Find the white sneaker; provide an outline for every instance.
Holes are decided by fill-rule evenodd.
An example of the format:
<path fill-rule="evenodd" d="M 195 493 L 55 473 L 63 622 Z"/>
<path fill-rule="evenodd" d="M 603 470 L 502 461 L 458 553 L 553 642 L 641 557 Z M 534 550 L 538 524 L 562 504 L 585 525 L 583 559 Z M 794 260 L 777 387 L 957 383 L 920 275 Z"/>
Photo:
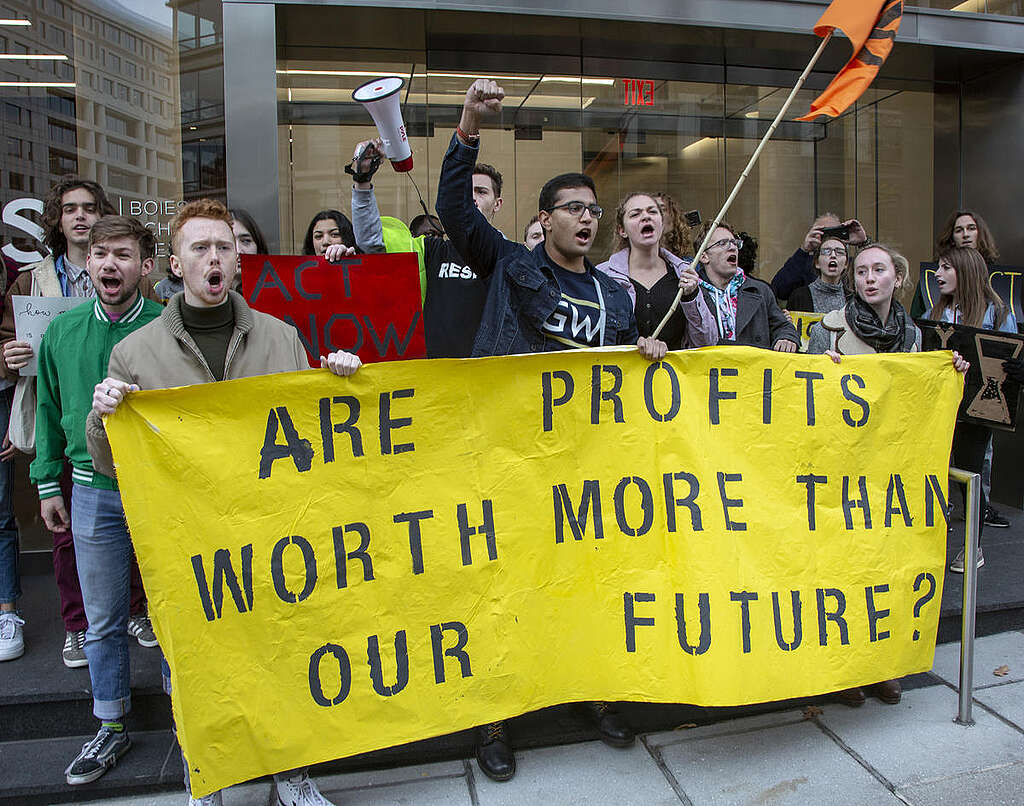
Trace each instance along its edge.
<path fill-rule="evenodd" d="M 949 566 L 949 570 L 954 573 L 964 573 L 965 569 L 965 551 L 961 549 Z M 980 546 L 978 546 L 977 559 L 976 567 L 980 569 L 985 563 L 984 555 Z"/>
<path fill-rule="evenodd" d="M 278 798 L 278 806 L 334 806 L 331 801 L 327 800 L 319 791 L 316 785 L 309 776 L 307 769 L 288 777 L 281 775 L 274 776 Z"/>
<path fill-rule="evenodd" d="M 221 789 L 210 794 L 198 799 L 190 796 L 189 801 L 189 806 L 223 806 L 222 791 Z"/>
<path fill-rule="evenodd" d="M 2 611 L 0 615 L 0 661 L 6 661 L 16 659 L 24 653 L 23 627 L 25 622 L 15 611 Z"/>

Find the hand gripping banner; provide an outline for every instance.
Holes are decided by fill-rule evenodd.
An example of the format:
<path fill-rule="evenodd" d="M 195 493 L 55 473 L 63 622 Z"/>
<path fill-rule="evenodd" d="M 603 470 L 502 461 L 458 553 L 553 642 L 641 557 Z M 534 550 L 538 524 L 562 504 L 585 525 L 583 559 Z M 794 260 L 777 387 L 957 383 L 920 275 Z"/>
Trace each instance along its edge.
<path fill-rule="evenodd" d="M 963 387 L 947 353 L 829 358 L 739 348 L 677 352 L 652 365 L 630 350 L 573 351 L 506 358 L 396 362 L 366 366 L 349 379 L 314 370 L 130 395 L 108 424 L 126 512 L 161 646 L 171 666 L 174 714 L 196 796 L 268 773 L 447 733 L 559 703 L 597 699 L 735 705 L 822 693 L 926 670 L 932 665 L 943 575 L 947 468 L 954 418 Z"/>

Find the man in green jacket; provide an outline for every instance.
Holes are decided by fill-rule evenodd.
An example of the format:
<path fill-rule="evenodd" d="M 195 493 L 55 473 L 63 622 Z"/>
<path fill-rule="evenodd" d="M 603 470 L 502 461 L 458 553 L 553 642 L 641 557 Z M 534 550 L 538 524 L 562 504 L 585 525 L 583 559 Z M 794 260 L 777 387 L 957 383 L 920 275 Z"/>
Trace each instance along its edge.
<path fill-rule="evenodd" d="M 86 264 L 97 298 L 55 318 L 41 339 L 38 357 L 36 427 L 36 455 L 30 466 L 30 477 L 38 488 L 42 518 L 50 531 L 72 530 L 79 576 L 88 624 L 85 647 L 91 677 L 95 716 L 102 721 L 99 733 L 65 771 L 68 784 L 83 784 L 99 778 L 131 745 L 122 720 L 130 707 L 128 633 L 130 572 L 133 553 L 115 479 L 95 470 L 86 445 L 85 422 L 91 408 L 94 385 L 105 376 L 112 348 L 122 339 L 159 316 L 163 308 L 139 292 L 140 281 L 154 267 L 155 237 L 137 219 L 121 216 L 105 216 L 90 229 Z M 65 456 L 72 466 L 71 519 L 59 484 Z"/>

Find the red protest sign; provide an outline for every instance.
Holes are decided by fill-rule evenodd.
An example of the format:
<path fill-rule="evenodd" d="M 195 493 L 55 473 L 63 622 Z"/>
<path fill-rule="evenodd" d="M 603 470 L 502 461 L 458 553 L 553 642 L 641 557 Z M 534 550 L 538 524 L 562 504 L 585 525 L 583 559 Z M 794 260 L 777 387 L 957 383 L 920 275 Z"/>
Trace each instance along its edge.
<path fill-rule="evenodd" d="M 358 354 L 364 363 L 426 357 L 420 298 L 418 261 L 413 253 L 357 255 L 334 264 L 313 256 L 285 256 L 241 255 L 243 295 L 252 308 L 272 315 L 295 326 L 309 356 L 311 366 L 320 367 L 319 357 L 335 350 L 344 350 Z"/>

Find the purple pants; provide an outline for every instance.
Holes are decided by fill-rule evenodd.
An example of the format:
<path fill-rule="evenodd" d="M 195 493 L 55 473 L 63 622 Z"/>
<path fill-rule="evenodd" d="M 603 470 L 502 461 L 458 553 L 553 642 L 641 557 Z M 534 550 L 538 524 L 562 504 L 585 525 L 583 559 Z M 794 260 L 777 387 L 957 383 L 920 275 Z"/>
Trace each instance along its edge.
<path fill-rule="evenodd" d="M 72 533 L 69 531 L 53 533 L 53 563 L 55 579 L 61 607 L 61 615 L 66 631 L 71 632 L 85 631 L 88 626 L 78 574 Z M 146 610 L 146 599 L 137 562 L 133 556 L 132 561 L 130 595 L 130 612 L 132 616 L 144 614 Z M 70 467 L 66 465 L 61 480 L 61 487 L 66 509 L 70 514 L 71 491 Z"/>

